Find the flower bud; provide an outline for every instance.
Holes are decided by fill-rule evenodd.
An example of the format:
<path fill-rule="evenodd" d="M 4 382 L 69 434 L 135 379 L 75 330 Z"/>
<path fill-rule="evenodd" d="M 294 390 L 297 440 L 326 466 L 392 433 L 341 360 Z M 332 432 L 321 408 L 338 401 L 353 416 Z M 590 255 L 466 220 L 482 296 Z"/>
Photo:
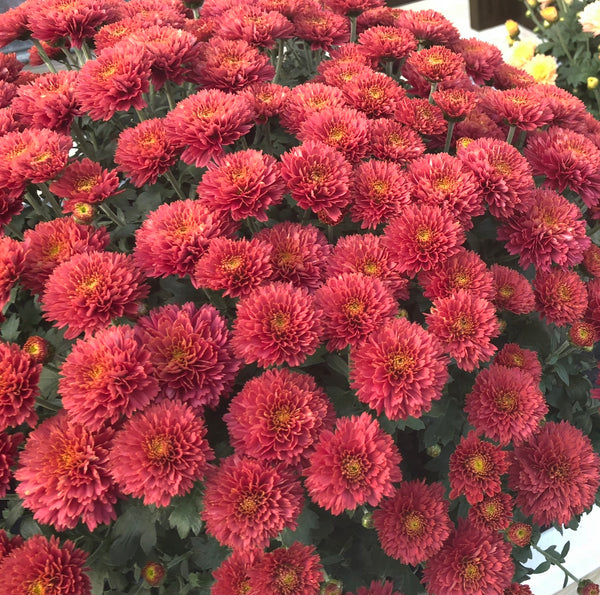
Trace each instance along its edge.
<path fill-rule="evenodd" d="M 540 15 L 547 23 L 552 23 L 558 20 L 558 12 L 555 6 L 549 6 L 540 10 Z"/>
<path fill-rule="evenodd" d="M 442 450 L 440 446 L 441 445 L 436 444 L 428 447 L 426 452 L 430 457 L 435 458 L 439 456 L 440 456 Z"/>
<path fill-rule="evenodd" d="M 75 205 L 73 209 L 73 217 L 76 222 L 82 224 L 86 225 L 91 223 L 94 217 L 95 213 L 95 209 L 93 205 L 86 203 L 80 202 Z"/>
<path fill-rule="evenodd" d="M 505 26 L 508 33 L 511 38 L 513 38 L 519 35 L 520 31 L 520 30 L 519 26 L 517 22 L 511 19 L 510 19 L 505 22 Z"/>
<path fill-rule="evenodd" d="M 525 523 L 517 522 L 512 523 L 508 529 L 507 534 L 508 539 L 515 545 L 519 547 L 527 547 L 531 542 L 532 526 Z"/>
<path fill-rule="evenodd" d="M 361 521 L 361 523 L 364 528 L 369 529 L 373 528 L 373 513 L 369 511 L 363 514 Z"/>
<path fill-rule="evenodd" d="M 39 336 L 32 336 L 28 338 L 23 346 L 23 351 L 29 354 L 33 363 L 37 364 L 46 362 L 49 354 L 49 344 L 45 339 Z"/>
<path fill-rule="evenodd" d="M 579 583 L 577 589 L 577 595 L 600 595 L 600 586 L 588 579 L 582 579 Z"/>
<path fill-rule="evenodd" d="M 578 321 L 573 324 L 569 330 L 569 342 L 574 346 L 584 350 L 591 351 L 598 338 L 596 329 L 594 325 L 584 321 Z"/>
<path fill-rule="evenodd" d="M 591 90 L 598 88 L 599 80 L 597 77 L 591 76 L 587 78 L 587 88 Z"/>
<path fill-rule="evenodd" d="M 329 579 L 321 588 L 320 595 L 342 595 L 343 591 L 342 586 L 342 582 L 334 579 Z"/>
<path fill-rule="evenodd" d="M 527 0 L 527 4 L 531 7 L 533 8 L 533 7 L 537 6 L 537 0 Z"/>
<path fill-rule="evenodd" d="M 142 569 L 142 575 L 144 579 L 149 585 L 153 586 L 157 586 L 161 582 L 164 577 L 166 573 L 164 566 L 157 562 L 148 562 Z"/>

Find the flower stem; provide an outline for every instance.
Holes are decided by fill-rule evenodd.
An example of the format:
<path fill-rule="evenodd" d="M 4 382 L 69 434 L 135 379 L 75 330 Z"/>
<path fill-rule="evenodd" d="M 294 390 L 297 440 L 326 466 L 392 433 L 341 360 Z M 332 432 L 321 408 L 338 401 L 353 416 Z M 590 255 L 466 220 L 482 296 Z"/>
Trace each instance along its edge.
<path fill-rule="evenodd" d="M 33 209 L 36 214 L 45 220 L 50 220 L 51 218 L 47 210 L 40 202 L 37 197 L 34 197 L 29 191 L 25 191 L 24 198 Z"/>
<path fill-rule="evenodd" d="M 82 43 L 81 49 L 86 61 L 93 60 L 93 57 L 90 49 L 85 40 L 83 40 Z"/>
<path fill-rule="evenodd" d="M 444 152 L 448 153 L 450 148 L 453 133 L 456 122 L 452 120 L 448 122 L 448 127 L 446 139 L 444 148 Z"/>
<path fill-rule="evenodd" d="M 516 126 L 515 125 L 511 125 L 508 132 L 507 136 L 506 141 L 508 144 L 512 144 L 515 134 L 516 130 Z"/>
<path fill-rule="evenodd" d="M 277 83 L 280 76 L 283 63 L 284 49 L 284 44 L 283 39 L 277 39 L 276 41 L 277 47 L 276 70 L 273 80 L 273 83 Z"/>
<path fill-rule="evenodd" d="M 169 110 L 173 110 L 175 106 L 175 102 L 173 98 L 170 81 L 168 79 L 166 82 L 165 80 L 164 88 L 168 103 L 169 107 Z"/>
<path fill-rule="evenodd" d="M 36 39 L 32 39 L 33 42 L 38 51 L 38 53 L 50 72 L 56 74 L 57 71 L 40 42 Z"/>
<path fill-rule="evenodd" d="M 562 570 L 564 574 L 573 580 L 577 585 L 581 580 L 574 575 L 560 562 L 555 558 L 549 555 L 535 544 L 531 543 L 531 547 L 544 556 L 545 559 L 551 564 L 556 566 Z"/>
<path fill-rule="evenodd" d="M 179 183 L 171 171 L 172 170 L 167 170 L 163 175 L 169 182 L 175 191 L 178 197 L 182 200 L 186 200 L 187 198 L 182 189 Z"/>
<path fill-rule="evenodd" d="M 114 223 L 119 227 L 123 227 L 126 223 L 120 219 L 112 210 L 108 205 L 104 203 L 100 203 L 99 206 L 100 210 Z"/>
<path fill-rule="evenodd" d="M 355 15 L 350 15 L 349 17 L 350 21 L 350 25 L 351 29 L 350 34 L 350 43 L 356 43 L 357 37 L 357 16 Z"/>
<path fill-rule="evenodd" d="M 46 183 L 40 183 L 38 185 L 41 191 L 44 198 L 50 205 L 54 211 L 55 215 L 60 216 L 62 215 L 62 209 L 60 205 Z"/>
<path fill-rule="evenodd" d="M 433 95 L 437 89 L 438 82 L 431 82 L 430 91 L 429 95 L 428 100 L 430 104 L 434 104 Z"/>
<path fill-rule="evenodd" d="M 4 224 L 4 228 L 9 232 L 9 234 L 19 240 L 23 240 L 23 234 L 15 229 L 10 222 Z"/>

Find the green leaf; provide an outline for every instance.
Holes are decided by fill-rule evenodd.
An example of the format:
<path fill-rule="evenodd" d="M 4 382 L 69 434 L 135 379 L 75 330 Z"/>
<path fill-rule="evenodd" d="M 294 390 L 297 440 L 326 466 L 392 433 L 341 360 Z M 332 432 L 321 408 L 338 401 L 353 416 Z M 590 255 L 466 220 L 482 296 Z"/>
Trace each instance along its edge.
<path fill-rule="evenodd" d="M 562 365 L 557 363 L 554 367 L 554 370 L 559 377 L 566 386 L 569 386 L 570 382 L 569 377 L 569 375 L 567 371 Z"/>
<path fill-rule="evenodd" d="M 338 373 L 344 377 L 348 379 L 349 369 L 347 362 L 341 357 L 337 354 L 333 353 L 326 356 L 326 362 L 330 369 Z"/>
<path fill-rule="evenodd" d="M 188 497 L 182 498 L 173 501 L 172 504 L 173 509 L 168 518 L 169 526 L 176 529 L 180 538 L 185 540 L 191 531 L 195 535 L 199 534 L 202 528 L 202 522 L 198 508 L 196 504 L 196 499 L 192 494 Z"/>
<path fill-rule="evenodd" d="M 291 546 L 294 542 L 298 541 L 307 545 L 312 544 L 311 531 L 319 527 L 319 516 L 306 505 L 298 518 L 298 526 L 296 530 L 292 531 L 288 529 L 284 529 L 281 534 L 281 544 L 287 547 Z"/>
<path fill-rule="evenodd" d="M 205 535 L 191 538 L 191 542 L 192 560 L 199 568 L 207 570 L 215 570 L 229 554 L 229 548 L 220 545 L 213 537 Z"/>
<path fill-rule="evenodd" d="M 5 341 L 10 342 L 16 342 L 18 338 L 19 334 L 20 318 L 16 314 L 12 314 L 4 321 L 0 327 L 0 334 Z"/>
<path fill-rule="evenodd" d="M 533 570 L 532 569 L 532 574 L 540 574 L 545 572 L 551 567 L 551 563 L 550 562 L 546 560 L 539 565 Z"/>
<path fill-rule="evenodd" d="M 115 522 L 113 526 L 113 533 L 116 537 L 109 550 L 109 557 L 112 563 L 121 565 L 135 555 L 139 546 L 148 555 L 156 543 L 156 511 L 131 500 L 128 506 Z"/>

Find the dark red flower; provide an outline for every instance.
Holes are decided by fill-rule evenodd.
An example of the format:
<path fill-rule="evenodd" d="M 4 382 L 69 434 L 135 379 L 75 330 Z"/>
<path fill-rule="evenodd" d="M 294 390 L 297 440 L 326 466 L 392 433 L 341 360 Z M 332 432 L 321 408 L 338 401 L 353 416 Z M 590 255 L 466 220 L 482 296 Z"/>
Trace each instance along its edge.
<path fill-rule="evenodd" d="M 468 513 L 468 518 L 472 524 L 483 530 L 498 531 L 508 528 L 512 517 L 513 507 L 512 496 L 503 492 L 501 492 L 472 505 Z"/>
<path fill-rule="evenodd" d="M 411 127 L 392 120 L 384 119 L 379 119 L 370 122 L 370 151 L 374 157 L 378 159 L 392 161 L 396 162 L 402 165 L 407 164 L 419 157 L 425 152 L 425 145 L 419 133 Z"/>
<path fill-rule="evenodd" d="M 309 4 L 295 14 L 293 20 L 295 28 L 295 36 L 310 43 L 310 49 L 314 51 L 319 49 L 329 51 L 332 46 L 338 46 L 348 42 L 350 37 L 350 28 L 348 19 L 341 15 L 325 9 L 319 4 Z"/>
<path fill-rule="evenodd" d="M 396 62 L 406 57 L 409 53 L 417 48 L 417 41 L 412 32 L 405 28 L 394 26 L 391 23 L 386 26 L 380 24 L 366 28 L 359 36 L 358 41 L 362 53 L 374 61 L 378 63 L 391 61 Z"/>
<path fill-rule="evenodd" d="M 423 10 L 404 10 L 398 11 L 396 26 L 404 27 L 410 30 L 414 34 L 418 41 L 424 45 L 438 44 L 442 45 L 452 43 L 458 39 L 460 35 L 458 29 L 445 17 L 440 13 L 434 10 L 427 9 Z"/>
<path fill-rule="evenodd" d="M 464 58 L 466 71 L 476 85 L 483 85 L 493 77 L 497 69 L 503 62 L 502 53 L 495 45 L 476 38 L 462 38 L 451 43 L 452 50 L 460 54 Z"/>
<path fill-rule="evenodd" d="M 540 383 L 542 374 L 542 367 L 536 352 L 528 349 L 521 348 L 518 344 L 512 343 L 506 343 L 503 347 L 497 354 L 494 359 L 494 364 L 510 368 L 515 368 L 529 374 L 533 379 L 536 386 Z"/>
<path fill-rule="evenodd" d="M 406 94 L 403 88 L 392 78 L 378 72 L 365 70 L 342 87 L 346 100 L 350 106 L 365 114 L 370 118 L 377 118 L 392 117 L 395 112 L 397 100 Z"/>
<path fill-rule="evenodd" d="M 258 46 L 262 48 L 273 48 L 277 39 L 286 39 L 294 36 L 294 25 L 281 13 L 273 10 L 269 11 L 257 4 L 241 4 L 225 11 L 219 21 L 218 35 L 228 39 L 241 39 L 254 46 Z"/>
<path fill-rule="evenodd" d="M 11 468 L 15 465 L 17 458 L 17 450 L 25 436 L 21 433 L 8 434 L 4 432 L 0 432 L 0 498 L 4 499 L 9 488 L 12 476 Z M 2 545 L 0 545 L 0 563 L 3 556 Z"/>
<path fill-rule="evenodd" d="M 519 547 L 526 547 L 531 543 L 532 526 L 522 522 L 514 522 L 510 524 L 507 533 L 507 537 L 510 542 Z"/>
<path fill-rule="evenodd" d="M 530 283 L 526 277 L 517 271 L 499 264 L 493 264 L 490 269 L 494 279 L 495 294 L 491 301 L 500 309 L 507 310 L 516 314 L 526 314 L 533 311 L 535 307 L 535 299 L 533 289 Z"/>
<path fill-rule="evenodd" d="M 22 243 L 7 236 L 0 237 L 0 315 L 10 300 L 11 290 L 23 272 L 25 265 L 25 253 Z"/>
<path fill-rule="evenodd" d="M 588 298 L 586 285 L 574 270 L 549 269 L 551 270 L 538 272 L 533 282 L 535 296 L 536 308 L 547 321 L 558 326 L 565 326 L 576 322 L 582 318 L 588 305 Z"/>

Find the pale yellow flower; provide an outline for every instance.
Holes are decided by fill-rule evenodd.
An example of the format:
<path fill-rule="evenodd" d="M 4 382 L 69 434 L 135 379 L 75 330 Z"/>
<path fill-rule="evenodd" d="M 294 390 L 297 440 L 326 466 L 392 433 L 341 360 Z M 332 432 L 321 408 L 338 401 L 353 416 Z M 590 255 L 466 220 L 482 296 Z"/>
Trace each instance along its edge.
<path fill-rule="evenodd" d="M 542 84 L 555 84 L 557 76 L 557 63 L 555 57 L 541 54 L 539 54 L 532 57 L 531 60 L 521 67 L 524 70 L 533 77 L 536 82 Z"/>
<path fill-rule="evenodd" d="M 593 36 L 600 35 L 600 0 L 597 0 L 589 4 L 579 13 L 578 20 L 582 27 L 583 31 L 595 35 Z"/>
<path fill-rule="evenodd" d="M 535 49 L 537 45 L 536 41 L 529 39 L 531 40 L 524 40 L 515 42 L 512 48 L 511 54 L 508 60 L 508 64 L 520 68 L 532 58 L 535 53 Z"/>

